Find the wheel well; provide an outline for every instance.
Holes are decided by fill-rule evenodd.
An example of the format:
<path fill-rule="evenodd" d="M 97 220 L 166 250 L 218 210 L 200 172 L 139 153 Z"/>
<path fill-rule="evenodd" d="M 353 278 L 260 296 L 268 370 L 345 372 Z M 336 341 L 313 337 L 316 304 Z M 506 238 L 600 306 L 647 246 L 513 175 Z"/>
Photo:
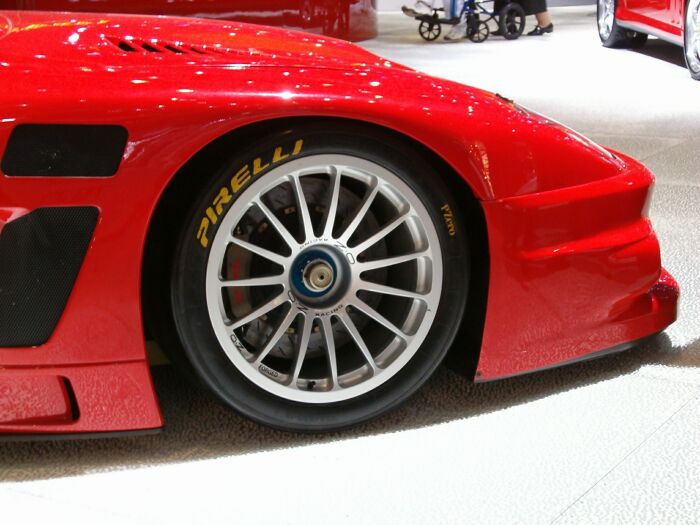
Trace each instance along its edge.
<path fill-rule="evenodd" d="M 289 118 L 257 123 L 234 130 L 213 141 L 193 156 L 174 176 L 161 196 L 151 219 L 146 240 L 142 269 L 142 295 L 143 319 L 147 337 L 155 337 L 163 344 L 177 348 L 179 344 L 172 328 L 169 310 L 162 302 L 169 287 L 169 271 L 163 271 L 163 261 L 172 261 L 179 233 L 188 217 L 193 197 L 199 194 L 207 180 L 206 174 L 212 177 L 233 151 L 246 147 L 257 139 L 273 133 L 285 132 L 301 124 L 325 120 L 330 127 L 334 124 L 351 125 L 356 129 L 380 130 L 407 144 L 411 148 L 418 151 L 438 172 L 445 175 L 444 179 L 455 196 L 455 200 L 464 205 L 457 212 L 462 215 L 462 223 L 469 226 L 468 242 L 471 274 L 469 295 L 466 311 L 456 338 L 446 360 L 447 365 L 470 378 L 474 377 L 480 352 L 485 316 L 488 287 L 489 256 L 486 223 L 482 208 L 467 183 L 441 158 L 421 143 L 396 131 L 372 124 L 341 119 L 323 118 Z M 168 354 L 171 359 L 178 360 L 183 352 L 177 351 Z"/>

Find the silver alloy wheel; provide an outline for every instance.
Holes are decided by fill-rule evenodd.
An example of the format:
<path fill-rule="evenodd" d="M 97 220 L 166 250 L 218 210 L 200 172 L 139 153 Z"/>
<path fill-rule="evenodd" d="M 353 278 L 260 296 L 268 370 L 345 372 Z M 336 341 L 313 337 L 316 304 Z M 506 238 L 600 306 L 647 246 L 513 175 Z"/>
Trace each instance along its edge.
<path fill-rule="evenodd" d="M 211 245 L 206 271 L 206 295 L 209 318 L 219 343 L 234 366 L 257 386 L 285 399 L 307 403 L 330 403 L 357 397 L 386 382 L 406 365 L 424 341 L 436 315 L 442 291 L 442 256 L 436 229 L 425 206 L 412 189 L 397 176 L 374 162 L 348 155 L 312 155 L 274 168 L 244 190 L 224 216 Z"/>
<path fill-rule="evenodd" d="M 686 14 L 685 35 L 685 51 L 688 66 L 694 74 L 700 73 L 700 0 L 690 0 L 687 6 Z"/>
<path fill-rule="evenodd" d="M 598 29 L 601 39 L 605 41 L 610 37 L 612 31 L 615 18 L 615 0 L 598 0 Z"/>

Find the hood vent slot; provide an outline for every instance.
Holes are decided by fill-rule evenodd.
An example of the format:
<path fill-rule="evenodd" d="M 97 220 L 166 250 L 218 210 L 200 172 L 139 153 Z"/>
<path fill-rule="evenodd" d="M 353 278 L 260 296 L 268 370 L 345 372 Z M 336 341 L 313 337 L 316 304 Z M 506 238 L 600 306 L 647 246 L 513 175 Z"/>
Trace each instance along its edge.
<path fill-rule="evenodd" d="M 227 50 L 205 46 L 185 44 L 181 42 L 165 42 L 154 40 L 123 39 L 111 37 L 106 37 L 105 40 L 122 51 L 129 53 L 183 55 L 199 55 L 220 56 L 227 53 Z"/>

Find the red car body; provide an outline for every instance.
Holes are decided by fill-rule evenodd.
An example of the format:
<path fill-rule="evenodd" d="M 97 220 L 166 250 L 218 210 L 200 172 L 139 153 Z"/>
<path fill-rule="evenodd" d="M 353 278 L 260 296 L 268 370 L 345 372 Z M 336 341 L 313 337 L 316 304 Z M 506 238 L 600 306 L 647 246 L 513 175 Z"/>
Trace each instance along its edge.
<path fill-rule="evenodd" d="M 620 0 L 617 5 L 616 16 L 618 24 L 623 27 L 639 32 L 653 35 L 682 46 L 684 42 L 684 23 L 687 0 Z"/>
<path fill-rule="evenodd" d="M 232 20 L 252 23 L 301 29 L 354 41 L 376 37 L 377 31 L 376 0 L 196 0 L 141 0 L 137 2 L 130 0 L 0 0 L 0 10 L 25 10 L 118 13 L 156 15 L 186 16 Z"/>
<path fill-rule="evenodd" d="M 142 261 L 149 228 L 157 202 L 178 170 L 215 139 L 255 123 L 280 119 L 343 119 L 386 128 L 428 148 L 454 170 L 481 205 L 487 226 L 488 299 L 476 374 L 477 380 L 490 380 L 574 361 L 623 346 L 662 330 L 675 320 L 678 286 L 661 267 L 659 245 L 646 212 L 654 178 L 639 162 L 600 147 L 575 132 L 496 95 L 410 70 L 339 40 L 236 23 L 192 19 L 7 12 L 0 14 L 0 157 L 4 157 L 0 185 L 0 258 L 18 255 L 8 241 L 13 226 L 37 209 L 90 206 L 100 213 L 66 305 L 45 344 L 0 348 L 0 431 L 6 433 L 86 433 L 154 429 L 163 424 L 146 357 L 141 306 Z M 128 140 L 116 174 L 106 177 L 9 176 L 5 170 L 8 142 L 15 128 L 25 124 L 119 125 L 128 130 Z M 0 260 L 0 278 L 12 270 Z"/>

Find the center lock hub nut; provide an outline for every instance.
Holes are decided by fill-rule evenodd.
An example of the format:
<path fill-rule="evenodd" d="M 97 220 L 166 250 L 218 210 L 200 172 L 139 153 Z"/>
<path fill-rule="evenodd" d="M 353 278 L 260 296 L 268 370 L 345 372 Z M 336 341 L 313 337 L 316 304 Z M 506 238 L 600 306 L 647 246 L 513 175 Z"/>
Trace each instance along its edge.
<path fill-rule="evenodd" d="M 293 292 L 302 303 L 314 308 L 326 307 L 337 302 L 348 289 L 350 281 L 350 271 L 349 264 L 343 255 L 334 248 L 327 246 L 317 246 L 305 250 L 296 257 L 292 265 L 292 269 L 290 273 L 290 285 Z"/>

